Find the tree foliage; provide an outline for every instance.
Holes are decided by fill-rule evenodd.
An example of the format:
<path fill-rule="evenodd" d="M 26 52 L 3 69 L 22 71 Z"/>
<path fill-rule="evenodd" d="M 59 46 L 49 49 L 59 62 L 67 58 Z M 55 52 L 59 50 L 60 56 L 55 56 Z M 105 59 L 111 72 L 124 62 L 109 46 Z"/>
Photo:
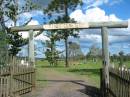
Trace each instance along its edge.
<path fill-rule="evenodd" d="M 57 61 L 58 63 L 58 57 L 59 59 L 58 52 L 59 51 L 55 50 L 53 52 L 48 48 L 45 53 L 46 58 L 50 64 L 50 66 L 57 66 L 58 65 Z"/>
<path fill-rule="evenodd" d="M 10 35 L 8 31 L 8 36 L 7 40 L 9 44 L 9 47 L 8 51 L 9 49 L 9 54 L 13 56 L 16 56 L 21 49 L 21 47 L 25 44 L 26 40 L 22 38 L 22 35 L 19 35 L 19 34 L 15 32 L 11 32 L 11 33 Z"/>
<path fill-rule="evenodd" d="M 100 56 L 102 56 L 102 50 L 97 47 L 94 45 L 92 45 L 89 50 L 89 55 L 93 57 Z"/>
<path fill-rule="evenodd" d="M 83 57 L 84 56 L 82 50 L 81 52 L 81 48 L 80 45 L 75 42 L 69 42 L 69 47 L 68 48 L 69 54 L 69 58 L 72 58 L 77 60 Z"/>
<path fill-rule="evenodd" d="M 5 55 L 9 54 L 7 52 L 7 46 L 6 37 L 7 33 L 4 21 L 4 12 L 5 14 L 4 3 L 3 5 L 4 1 L 5 0 L 0 0 L 0 65 L 4 65 L 6 62 L 7 56 Z"/>
<path fill-rule="evenodd" d="M 121 51 L 119 53 L 119 66 L 123 66 L 124 57 L 124 53 L 125 52 Z"/>
<path fill-rule="evenodd" d="M 25 12 L 28 12 L 34 9 L 35 8 L 37 7 L 29 0 L 25 0 L 24 2 L 26 3 L 23 5 L 21 5 L 17 2 L 21 2 L 18 0 L 8 0 L 10 1 L 5 0 L 6 2 L 5 1 L 6 5 L 5 3 L 6 6 L 5 7 L 9 10 L 4 12 L 6 13 L 4 14 L 8 19 L 13 21 L 14 22 L 14 26 L 17 26 L 17 22 L 19 18 L 19 15 Z M 7 34 L 7 41 L 9 45 L 9 54 L 13 56 L 16 56 L 19 51 L 21 50 L 21 45 L 22 47 L 25 43 L 26 41 L 27 40 L 22 38 L 22 35 L 18 34 L 18 32 L 10 32 L 8 29 Z M 32 19 L 31 17 L 28 21 L 23 24 L 23 25 L 27 25 L 31 20 Z"/>
<path fill-rule="evenodd" d="M 58 52 L 55 47 L 55 42 L 52 40 L 46 42 L 47 49 L 45 53 L 46 58 L 52 67 L 53 66 L 57 66 L 58 64 L 57 63 L 59 56 Z"/>
<path fill-rule="evenodd" d="M 45 14 L 47 14 L 49 18 L 49 20 L 52 16 L 53 15 L 57 15 L 55 19 L 55 22 L 58 23 L 70 23 L 75 22 L 74 20 L 70 19 L 69 14 L 69 12 L 74 10 L 75 9 L 77 5 L 81 3 L 81 0 L 52 0 L 51 2 L 45 10 L 44 9 Z M 66 56 L 65 64 L 67 68 L 68 66 L 68 38 L 71 34 L 71 36 L 75 36 L 78 34 L 75 34 L 73 29 L 69 30 L 65 29 L 67 30 L 58 30 L 58 34 L 61 34 L 62 38 L 63 39 L 65 40 Z"/>
<path fill-rule="evenodd" d="M 102 55 L 102 49 L 99 48 L 94 45 L 96 44 L 93 44 L 89 49 L 89 51 L 87 55 L 88 58 L 93 58 L 91 59 L 95 62 L 97 57 L 101 57 Z"/>

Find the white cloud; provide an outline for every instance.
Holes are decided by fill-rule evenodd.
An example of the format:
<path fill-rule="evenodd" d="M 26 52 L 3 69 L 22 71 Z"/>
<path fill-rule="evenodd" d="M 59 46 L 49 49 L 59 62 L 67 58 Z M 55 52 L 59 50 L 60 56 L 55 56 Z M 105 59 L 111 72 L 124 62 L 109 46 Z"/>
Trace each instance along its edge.
<path fill-rule="evenodd" d="M 87 8 L 100 6 L 100 5 L 108 3 L 109 0 L 95 0 L 90 4 L 89 4 Z"/>
<path fill-rule="evenodd" d="M 20 15 L 19 16 L 19 24 L 17 25 L 20 25 L 24 23 L 26 21 L 32 17 L 34 17 L 43 16 L 43 12 L 41 11 L 36 10 L 38 11 L 27 12 Z M 42 40 L 43 41 L 48 40 L 46 36 L 45 38 L 45 36 L 41 34 L 34 39 L 36 40 Z M 36 20 L 32 20 L 27 24 L 30 25 L 39 25 L 39 22 Z M 18 33 L 22 33 L 22 37 L 24 38 L 28 38 L 29 36 L 28 31 L 23 31 L 25 32 L 20 32 Z M 38 31 L 33 32 L 36 34 Z"/>
<path fill-rule="evenodd" d="M 33 15 L 29 12 L 25 12 L 27 13 L 20 14 L 19 17 L 23 18 L 24 15 L 24 18 L 28 18 L 27 19 L 32 17 Z"/>
<path fill-rule="evenodd" d="M 34 39 L 36 40 L 38 40 L 45 41 L 50 39 L 46 36 L 42 34 L 41 34 Z M 21 33 L 23 38 L 28 38 L 29 36 L 28 32 L 29 33 L 28 31 L 23 31 L 25 32 L 19 32 L 20 35 Z M 39 22 L 35 20 L 31 20 L 28 24 L 29 25 L 39 25 Z M 38 31 L 33 32 L 36 34 Z"/>
<path fill-rule="evenodd" d="M 80 35 L 80 41 L 88 41 L 94 43 L 94 42 L 99 43 L 101 42 L 101 36 L 99 35 L 89 34 L 85 34 L 87 35 Z"/>
<path fill-rule="evenodd" d="M 117 18 L 115 14 L 110 14 L 108 20 L 109 21 L 121 21 L 121 19 Z"/>
<path fill-rule="evenodd" d="M 96 7 L 94 8 L 93 8 L 86 10 L 85 14 L 81 11 L 83 10 L 79 10 L 79 9 L 70 14 L 70 17 L 74 19 L 78 22 L 86 23 L 89 22 L 100 22 L 115 21 L 122 21 L 122 20 L 118 18 L 115 14 L 106 15 L 105 11 L 100 8 Z M 109 42 L 113 43 L 117 42 L 130 41 L 130 36 L 126 36 L 129 35 L 130 35 L 130 28 L 126 28 L 128 29 L 109 29 Z M 97 29 L 91 29 L 89 30 L 83 30 L 81 31 L 79 37 L 80 35 L 80 39 L 81 41 L 85 40 L 87 41 L 101 43 L 101 31 Z"/>
<path fill-rule="evenodd" d="M 28 24 L 29 25 L 39 25 L 39 22 L 35 20 L 31 20 Z"/>
<path fill-rule="evenodd" d="M 9 27 L 13 27 L 14 26 L 14 22 L 12 20 L 8 20 L 8 22 L 5 22 L 5 26 Z"/>
<path fill-rule="evenodd" d="M 24 38 L 28 38 L 29 36 L 28 32 L 29 33 L 28 31 L 23 31 L 18 33 L 23 35 L 21 36 Z M 38 25 L 39 23 L 39 22 L 35 20 L 31 20 L 28 24 L 29 25 Z M 37 31 L 33 32 L 36 33 L 36 32 Z"/>
<path fill-rule="evenodd" d="M 23 25 L 25 22 L 27 22 L 31 17 L 43 16 L 43 12 L 42 11 L 31 11 L 31 12 L 25 12 L 25 13 L 23 13 L 18 16 L 17 24 L 15 25 L 20 26 L 20 25 Z M 12 20 L 8 20 L 8 22 L 5 23 L 5 24 L 7 27 L 13 27 L 14 26 L 14 22 Z M 4 17 L 6 21 L 8 18 L 7 17 Z M 32 22 L 34 22 L 34 21 L 31 21 L 31 22 L 33 24 Z M 34 24 L 35 24 L 35 23 Z M 29 25 L 30 25 L 30 24 Z"/>
<path fill-rule="evenodd" d="M 42 16 L 43 14 L 43 12 L 41 11 L 31 11 L 33 12 L 28 12 L 20 14 L 18 17 L 19 18 L 17 22 L 17 26 L 18 26 L 22 25 L 32 17 Z M 41 34 L 34 39 L 39 40 L 43 40 L 41 41 L 49 40 L 47 37 L 42 34 Z M 29 36 L 28 32 L 29 33 L 28 31 L 23 31 L 18 33 L 21 34 L 23 38 L 28 38 Z M 32 19 L 28 24 L 29 25 L 39 25 L 39 22 L 36 20 Z M 9 27 L 13 27 L 14 26 L 14 22 L 12 20 L 8 20 L 10 21 L 6 22 L 6 26 Z M 38 31 L 33 32 L 36 34 Z"/>
<path fill-rule="evenodd" d="M 112 6 L 116 4 L 120 4 L 118 3 L 122 2 L 122 0 L 114 0 L 110 2 L 109 5 Z"/>
<path fill-rule="evenodd" d="M 31 18 L 37 17 L 40 16 L 38 17 L 43 16 L 43 12 L 41 11 L 35 10 L 37 11 L 26 12 L 19 15 L 18 18 L 19 18 L 18 21 L 17 25 L 19 26 L 24 24 L 26 22 Z"/>
<path fill-rule="evenodd" d="M 19 15 L 19 18 L 23 18 L 27 19 L 33 17 L 40 15 L 43 15 L 43 12 L 38 10 L 34 10 L 36 11 L 26 12 Z"/>
<path fill-rule="evenodd" d="M 50 40 L 48 37 L 42 34 L 41 34 L 35 38 L 35 40 L 39 40 L 43 41 Z"/>
<path fill-rule="evenodd" d="M 109 15 L 109 16 L 105 14 L 105 11 L 97 7 L 94 8 L 86 10 L 85 14 L 81 11 L 83 10 L 78 9 L 80 10 L 77 10 L 70 14 L 70 17 L 73 18 L 78 22 L 84 22 L 82 23 L 89 22 L 94 22 L 109 21 L 119 21 L 121 20 L 114 15 L 116 14 L 113 14 Z"/>
<path fill-rule="evenodd" d="M 98 7 L 104 4 L 106 4 L 112 6 L 121 2 L 123 0 L 82 0 L 84 4 L 85 2 L 86 6 L 86 10 L 87 9 L 94 7 Z"/>

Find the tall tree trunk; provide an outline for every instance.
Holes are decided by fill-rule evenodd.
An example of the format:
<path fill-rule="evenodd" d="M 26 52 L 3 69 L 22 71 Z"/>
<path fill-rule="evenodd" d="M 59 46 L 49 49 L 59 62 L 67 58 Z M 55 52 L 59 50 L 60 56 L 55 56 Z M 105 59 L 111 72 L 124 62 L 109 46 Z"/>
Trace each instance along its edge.
<path fill-rule="evenodd" d="M 68 37 L 66 37 L 65 40 L 65 47 L 66 53 L 65 62 L 65 66 L 68 67 L 69 67 L 68 60 Z"/>
<path fill-rule="evenodd" d="M 65 64 L 66 67 L 69 67 L 68 60 L 68 37 L 67 30 L 65 30 L 65 49 L 66 53 Z M 66 24 L 68 21 L 68 8 L 67 10 L 68 6 L 68 2 L 65 0 L 64 2 L 65 6 L 64 4 L 65 15 L 66 19 L 65 20 Z"/>
<path fill-rule="evenodd" d="M 0 9 L 0 65 L 5 65 L 6 64 L 8 49 L 7 50 L 6 36 L 6 29 L 3 16 L 3 11 L 1 7 Z M 0 5 L 1 6 L 1 3 Z"/>
<path fill-rule="evenodd" d="M 51 40 L 51 56 L 52 64 L 50 65 L 54 66 L 55 65 L 54 58 L 54 42 L 55 41 Z"/>

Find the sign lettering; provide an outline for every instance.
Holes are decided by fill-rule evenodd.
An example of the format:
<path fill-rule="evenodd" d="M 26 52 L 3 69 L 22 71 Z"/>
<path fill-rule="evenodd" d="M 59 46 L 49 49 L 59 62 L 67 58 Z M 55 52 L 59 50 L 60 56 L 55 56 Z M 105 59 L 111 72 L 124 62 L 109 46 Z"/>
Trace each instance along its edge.
<path fill-rule="evenodd" d="M 48 30 L 62 29 L 69 29 L 82 28 L 89 28 L 89 25 L 86 23 L 63 23 L 61 24 L 49 24 L 43 25 L 43 29 Z"/>

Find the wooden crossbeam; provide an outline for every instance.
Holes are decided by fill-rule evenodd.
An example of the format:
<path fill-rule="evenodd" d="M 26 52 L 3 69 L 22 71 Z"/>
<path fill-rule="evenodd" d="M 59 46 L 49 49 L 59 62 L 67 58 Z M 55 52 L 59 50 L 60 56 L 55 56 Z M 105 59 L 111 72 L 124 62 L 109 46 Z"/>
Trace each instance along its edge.
<path fill-rule="evenodd" d="M 81 23 L 68 23 L 54 24 L 37 25 L 22 26 L 11 27 L 10 29 L 12 32 L 23 31 L 27 31 L 31 30 L 35 31 L 40 30 L 52 30 L 56 29 L 54 30 L 61 29 L 88 29 L 92 28 L 94 29 L 103 27 L 112 28 L 127 28 L 128 26 L 128 21 L 121 21 L 119 22 L 95 22 Z"/>

